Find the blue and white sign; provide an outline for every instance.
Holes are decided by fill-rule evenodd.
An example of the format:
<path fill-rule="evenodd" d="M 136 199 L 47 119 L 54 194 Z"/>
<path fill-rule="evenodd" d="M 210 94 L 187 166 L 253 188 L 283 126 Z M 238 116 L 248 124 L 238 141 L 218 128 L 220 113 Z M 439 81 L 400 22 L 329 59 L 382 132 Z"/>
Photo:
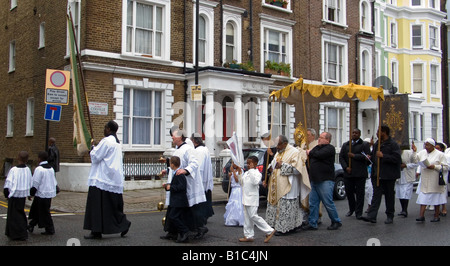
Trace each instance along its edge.
<path fill-rule="evenodd" d="M 59 122 L 61 117 L 62 108 L 63 107 L 59 105 L 55 105 L 47 104 L 46 106 L 44 119 L 46 120 Z"/>

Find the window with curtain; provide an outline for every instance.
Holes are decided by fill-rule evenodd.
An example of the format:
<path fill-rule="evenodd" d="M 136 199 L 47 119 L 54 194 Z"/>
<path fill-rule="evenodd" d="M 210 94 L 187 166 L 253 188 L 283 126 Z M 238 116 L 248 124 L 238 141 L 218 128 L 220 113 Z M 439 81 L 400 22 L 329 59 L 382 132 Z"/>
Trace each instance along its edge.
<path fill-rule="evenodd" d="M 343 12 L 344 6 L 344 1 L 342 0 L 324 0 L 324 6 L 325 14 L 324 12 L 325 20 L 337 23 L 344 23 L 344 16 Z"/>
<path fill-rule="evenodd" d="M 163 37 L 163 7 L 150 4 L 145 4 L 135 1 L 129 0 L 127 4 L 127 15 L 126 48 L 126 52 L 138 55 L 150 55 L 154 57 L 162 57 Z"/>
<path fill-rule="evenodd" d="M 325 131 L 329 132 L 332 136 L 331 144 L 336 147 L 341 147 L 343 143 L 342 138 L 343 140 L 344 134 L 344 125 L 343 127 L 344 121 L 345 109 L 341 108 L 339 108 L 325 107 Z"/>
<path fill-rule="evenodd" d="M 433 26 L 430 26 L 429 29 L 429 35 L 430 49 L 437 49 L 439 48 L 438 39 L 438 28 Z"/>
<path fill-rule="evenodd" d="M 227 62 L 231 63 L 233 60 L 237 60 L 235 52 L 235 29 L 234 25 L 230 22 L 229 21 L 226 25 L 226 62 Z"/>
<path fill-rule="evenodd" d="M 206 63 L 206 49 L 207 45 L 206 28 L 206 21 L 204 17 L 200 15 L 199 20 L 199 62 Z"/>
<path fill-rule="evenodd" d="M 275 136 L 284 135 L 289 138 L 288 125 L 288 121 L 289 109 L 286 103 L 275 102 L 273 105 L 274 107 L 273 117 L 271 116 L 272 112 L 271 107 L 272 109 L 272 104 L 268 104 L 268 114 L 270 114 L 269 118 L 269 122 L 272 127 L 272 136 Z"/>
<path fill-rule="evenodd" d="M 326 42 L 325 45 L 325 70 L 327 70 L 326 77 L 326 82 L 337 83 L 341 83 L 343 77 L 342 73 L 343 69 L 343 47 L 337 44 Z"/>
<path fill-rule="evenodd" d="M 123 123 L 123 145 L 127 144 L 131 146 L 136 145 L 157 146 L 162 144 L 162 106 L 163 104 L 161 91 L 148 90 L 144 90 L 125 88 L 124 92 Z"/>
<path fill-rule="evenodd" d="M 438 128 L 439 114 L 432 114 L 431 117 L 431 134 L 433 139 L 438 140 Z"/>
<path fill-rule="evenodd" d="M 438 93 L 437 86 L 438 88 L 438 66 L 436 65 L 431 65 L 430 68 L 430 93 L 433 95 L 437 95 Z"/>
<path fill-rule="evenodd" d="M 282 63 L 287 63 L 287 33 L 282 32 L 270 29 L 266 29 L 264 33 L 264 61 L 270 61 L 279 63 L 284 62 Z"/>
<path fill-rule="evenodd" d="M 422 40 L 422 26 L 420 25 L 413 25 L 412 28 L 412 47 L 416 49 L 419 49 L 423 47 Z"/>
<path fill-rule="evenodd" d="M 423 65 L 421 64 L 413 64 L 413 78 L 412 76 L 413 82 L 413 93 L 422 93 L 423 85 Z"/>

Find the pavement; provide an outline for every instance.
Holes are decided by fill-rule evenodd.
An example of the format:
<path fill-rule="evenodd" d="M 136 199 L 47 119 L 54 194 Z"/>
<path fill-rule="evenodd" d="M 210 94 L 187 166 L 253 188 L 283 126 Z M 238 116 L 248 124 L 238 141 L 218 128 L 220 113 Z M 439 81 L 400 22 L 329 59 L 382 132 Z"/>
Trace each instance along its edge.
<path fill-rule="evenodd" d="M 162 188 L 155 188 L 153 189 L 147 189 L 124 191 L 123 195 L 124 205 L 124 213 L 139 212 L 156 211 L 159 202 L 165 202 L 165 190 Z M 87 193 L 81 192 L 61 191 L 55 198 L 52 199 L 51 210 L 56 212 L 69 213 L 84 213 L 86 205 Z M 212 194 L 213 205 L 222 204 L 227 203 L 227 194 L 223 192 L 220 182 L 215 182 Z M 0 179 L 0 188 L 2 189 L 0 195 L 0 201 L 6 202 L 3 192 L 4 179 Z M 32 201 L 27 200 L 26 203 L 28 209 L 31 205 Z"/>

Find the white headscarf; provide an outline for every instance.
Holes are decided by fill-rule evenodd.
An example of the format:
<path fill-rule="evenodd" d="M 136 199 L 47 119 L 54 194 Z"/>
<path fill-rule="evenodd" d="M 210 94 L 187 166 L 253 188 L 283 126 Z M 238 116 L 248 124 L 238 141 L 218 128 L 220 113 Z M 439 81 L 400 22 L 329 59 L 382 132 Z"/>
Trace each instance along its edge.
<path fill-rule="evenodd" d="M 434 146 L 436 145 L 435 141 L 431 138 L 427 138 L 424 143 L 428 143 Z"/>

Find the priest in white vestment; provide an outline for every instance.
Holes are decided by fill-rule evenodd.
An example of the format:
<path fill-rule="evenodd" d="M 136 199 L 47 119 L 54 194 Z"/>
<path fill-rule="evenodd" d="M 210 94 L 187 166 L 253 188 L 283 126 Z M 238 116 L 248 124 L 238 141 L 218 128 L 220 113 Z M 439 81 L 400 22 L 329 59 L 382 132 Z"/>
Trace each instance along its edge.
<path fill-rule="evenodd" d="M 199 174 L 202 179 L 203 188 L 205 193 L 206 201 L 203 208 L 205 220 L 204 222 L 206 225 L 206 220 L 214 214 L 212 206 L 212 193 L 214 185 L 213 182 L 213 178 L 212 163 L 209 149 L 204 145 L 201 135 L 197 133 L 192 133 L 191 140 L 195 148 L 195 152 L 199 162 Z"/>
<path fill-rule="evenodd" d="M 268 184 L 268 197 L 266 215 L 266 222 L 277 231 L 276 235 L 282 235 L 286 233 L 293 232 L 296 228 L 300 227 L 303 221 L 303 214 L 301 209 L 299 200 L 304 200 L 308 195 L 311 190 L 309 179 L 305 162 L 306 158 L 305 154 L 300 152 L 298 149 L 288 144 L 288 139 L 282 135 L 278 136 L 277 152 L 269 167 L 273 171 Z"/>

